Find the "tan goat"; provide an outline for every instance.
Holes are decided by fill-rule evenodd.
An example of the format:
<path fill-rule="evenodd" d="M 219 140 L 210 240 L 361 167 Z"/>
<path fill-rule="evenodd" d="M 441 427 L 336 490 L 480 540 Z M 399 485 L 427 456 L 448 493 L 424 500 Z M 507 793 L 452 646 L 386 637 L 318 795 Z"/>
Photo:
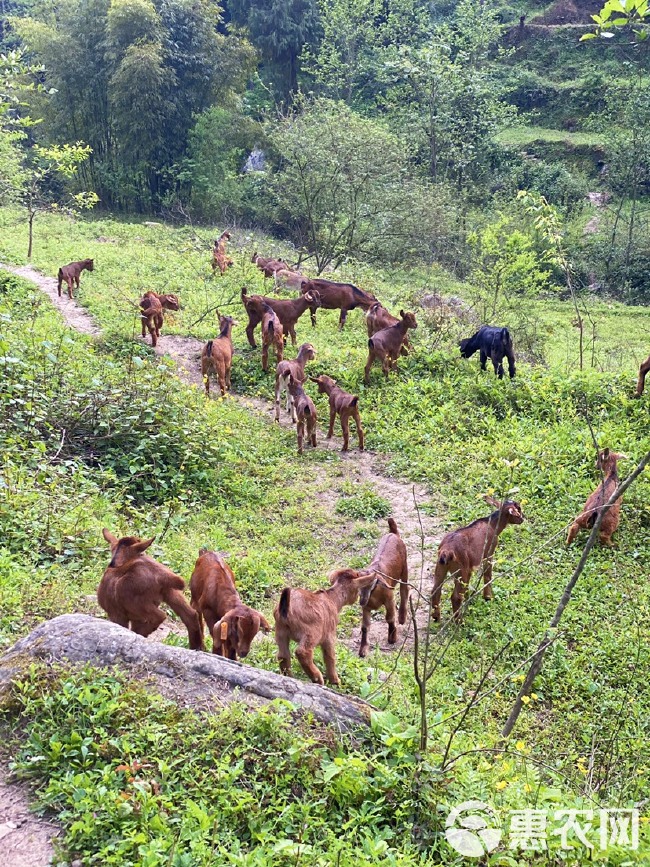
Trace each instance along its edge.
<path fill-rule="evenodd" d="M 153 347 L 157 346 L 157 340 L 162 329 L 163 321 L 163 310 L 179 311 L 180 307 L 178 296 L 172 293 L 164 294 L 160 294 L 153 291 L 145 292 L 140 302 L 142 338 L 146 337 L 146 329 L 150 333 Z"/>
<path fill-rule="evenodd" d="M 635 394 L 636 397 L 641 397 L 644 391 L 645 383 L 645 379 L 647 374 L 650 370 L 650 355 L 640 366 L 637 384 Z"/>
<path fill-rule="evenodd" d="M 98 601 L 110 620 L 145 637 L 155 631 L 167 617 L 159 606 L 164 602 L 179 616 L 187 628 L 190 649 L 203 649 L 203 639 L 198 616 L 194 609 L 189 605 L 182 592 L 185 586 L 182 578 L 143 552 L 154 542 L 153 538 L 145 540 L 132 536 L 118 539 L 104 527 L 103 534 L 111 549 L 111 560 L 100 582 L 97 593 Z"/>
<path fill-rule="evenodd" d="M 233 350 L 231 331 L 236 322 L 231 316 L 223 316 L 217 312 L 220 325 L 220 334 L 216 339 L 208 341 L 203 349 L 201 359 L 201 369 L 207 397 L 210 391 L 209 373 L 213 372 L 218 381 L 222 396 L 231 388 L 231 373 Z"/>
<path fill-rule="evenodd" d="M 252 641 L 260 629 L 268 633 L 271 627 L 261 613 L 243 604 L 235 585 L 234 573 L 220 554 L 201 548 L 190 581 L 192 605 L 198 614 L 201 632 L 203 635 L 203 619 L 213 640 L 213 653 L 235 660 L 247 657 Z"/>
<path fill-rule="evenodd" d="M 281 673 L 291 675 L 291 661 L 290 642 L 294 640 L 298 644 L 295 655 L 304 671 L 313 682 L 323 685 L 323 676 L 314 663 L 313 654 L 315 647 L 321 646 L 328 681 L 336 686 L 340 683 L 336 668 L 336 631 L 340 612 L 344 606 L 354 604 L 361 590 L 375 580 L 374 574 L 348 569 L 339 569 L 329 575 L 331 587 L 314 592 L 303 589 L 284 588 L 279 603 L 274 611 L 275 627 L 275 638 L 278 648 L 278 657 Z"/>
<path fill-rule="evenodd" d="M 335 380 L 324 374 L 317 377 L 310 377 L 311 381 L 317 384 L 319 392 L 328 394 L 330 414 L 327 439 L 332 439 L 335 419 L 337 414 L 340 416 L 343 438 L 342 452 L 348 451 L 349 437 L 349 422 L 351 417 L 355 420 L 360 452 L 364 450 L 364 433 L 361 422 L 358 406 L 358 396 L 346 392 L 338 386 Z"/>
<path fill-rule="evenodd" d="M 290 375 L 288 383 L 288 388 L 294 410 L 296 415 L 298 452 L 299 456 L 303 454 L 303 443 L 305 432 L 307 433 L 307 441 L 315 448 L 317 444 L 316 437 L 316 430 L 317 418 L 315 406 L 312 400 L 305 392 L 301 384 Z"/>
<path fill-rule="evenodd" d="M 497 510 L 487 517 L 479 519 L 464 527 L 446 534 L 440 542 L 434 576 L 434 585 L 432 595 L 432 615 L 434 620 L 440 621 L 440 601 L 443 583 L 449 573 L 454 576 L 454 589 L 452 595 L 452 606 L 453 614 L 457 622 L 462 622 L 462 606 L 473 571 L 483 564 L 484 600 L 492 599 L 492 560 L 498 541 L 499 536 L 509 524 L 523 524 L 524 518 L 520 504 L 514 501 L 505 500 L 501 502 L 491 497 L 485 496 L 486 502 Z"/>
<path fill-rule="evenodd" d="M 295 360 L 284 360 L 276 366 L 275 397 L 275 421 L 279 423 L 281 397 L 282 391 L 286 390 L 287 398 L 286 412 L 291 414 L 292 422 L 297 422 L 295 407 L 288 386 L 290 377 L 293 376 L 294 380 L 301 383 L 306 380 L 305 369 L 307 362 L 316 359 L 316 352 L 311 343 L 303 343 Z"/>
<path fill-rule="evenodd" d="M 268 371 L 268 359 L 269 349 L 273 347 L 276 357 L 276 363 L 280 363 L 283 359 L 284 341 L 284 337 L 282 325 L 277 315 L 271 306 L 266 305 L 263 312 L 261 329 L 262 335 L 262 369 L 266 374 Z"/>
<path fill-rule="evenodd" d="M 408 330 L 417 328 L 415 314 L 401 310 L 400 315 L 401 319 L 396 324 L 380 330 L 368 339 L 369 356 L 364 371 L 364 383 L 369 384 L 370 369 L 375 360 L 381 361 L 384 374 L 387 378 L 391 368 L 395 368 L 399 356 L 406 340 Z"/>
<path fill-rule="evenodd" d="M 393 518 L 388 518 L 389 533 L 380 539 L 376 555 L 366 571 L 375 573 L 375 581 L 368 587 L 361 591 L 360 602 L 362 609 L 362 618 L 361 641 L 359 652 L 359 657 L 366 657 L 368 650 L 368 629 L 370 625 L 372 612 L 385 607 L 386 621 L 388 625 L 388 643 L 393 644 L 397 641 L 396 612 L 394 594 L 395 587 L 399 582 L 400 601 L 398 618 L 400 626 L 406 623 L 408 600 L 409 595 L 407 553 L 406 547 L 400 536 L 396 523 Z"/>

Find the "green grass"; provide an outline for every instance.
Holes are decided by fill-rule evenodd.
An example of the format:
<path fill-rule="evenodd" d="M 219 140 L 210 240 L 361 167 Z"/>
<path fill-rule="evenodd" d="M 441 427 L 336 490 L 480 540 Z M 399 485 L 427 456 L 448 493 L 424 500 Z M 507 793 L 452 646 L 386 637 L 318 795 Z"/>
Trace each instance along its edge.
<path fill-rule="evenodd" d="M 431 750 L 422 773 L 422 805 L 481 797 L 505 808 L 533 803 L 542 786 L 553 786 L 555 802 L 577 804 L 590 789 L 583 769 L 591 763 L 602 802 L 626 804 L 643 797 L 650 757 L 647 726 L 650 704 L 645 681 L 649 641 L 650 486 L 646 475 L 626 496 L 615 548 L 593 552 L 516 732 L 526 759 L 479 752 L 493 744 L 518 688 L 519 665 L 533 652 L 580 551 L 563 547 L 563 530 L 596 484 L 589 420 L 599 441 L 636 458 L 650 446 L 647 402 L 631 399 L 637 353 L 647 354 L 649 314 L 645 309 L 598 303 L 589 307 L 597 321 L 594 367 L 579 371 L 572 306 L 558 300 L 530 302 L 530 317 L 539 320 L 548 367 L 520 363 L 514 382 L 479 373 L 478 359 L 461 360 L 455 343 L 463 330 L 454 320 L 441 325 L 421 309 L 412 354 L 386 382 L 375 368 L 368 388 L 362 382 L 367 338 L 359 311 L 351 312 L 345 331 L 336 331 L 336 312 L 319 312 L 317 329 L 301 319 L 297 334 L 317 347 L 313 373 L 326 372 L 359 395 L 368 447 L 384 453 L 388 470 L 428 486 L 431 510 L 450 528 L 485 514 L 484 493 L 511 494 L 522 502 L 527 522 L 504 532 L 495 562 L 495 600 L 473 602 L 462 627 L 442 650 L 429 686 Z M 2 355 L 19 360 L 3 391 L 3 444 L 16 446 L 21 459 L 5 458 L 5 485 L 0 491 L 0 519 L 3 523 L 2 636 L 6 643 L 46 616 L 87 606 L 107 559 L 100 526 L 148 535 L 163 534 L 154 553 L 187 577 L 201 543 L 227 552 L 247 600 L 269 616 L 282 584 L 322 587 L 325 574 L 337 565 L 367 562 L 384 521 L 382 490 L 350 490 L 339 455 L 321 448 L 298 459 L 292 434 L 275 428 L 230 401 L 206 401 L 134 339 L 134 301 L 145 288 L 179 292 L 183 308 L 166 322 L 164 331 L 206 339 L 216 334 L 213 313 L 198 321 L 216 303 L 239 318 L 232 386 L 241 394 L 272 396 L 272 379 L 260 371 L 259 352 L 246 346 L 239 288 L 262 289 L 265 283 L 247 261 L 260 240 L 236 236 L 236 264 L 223 279 L 211 278 L 208 247 L 193 243 L 188 232 L 101 219 L 81 223 L 44 217 L 37 229 L 34 264 L 52 275 L 60 263 L 95 254 L 97 270 L 82 276 L 81 302 L 97 317 L 107 336 L 99 346 L 64 332 L 49 305 L 14 280 L 0 297 Z M 408 725 L 418 720 L 409 651 L 396 660 L 378 652 L 362 661 L 340 646 L 339 661 L 345 691 L 367 696 Z M 438 270 L 389 273 L 354 264 L 344 273 L 397 309 L 433 289 L 462 296 L 466 288 Z M 52 738 L 60 719 L 56 685 L 36 689 L 37 674 L 21 699 L 29 737 Z M 478 702 L 452 741 L 453 770 L 442 776 L 436 770 L 457 721 L 490 660 L 499 655 Z M 95 777 L 83 810 L 93 812 L 114 766 L 139 749 L 92 758 Z M 26 751 L 18 765 L 57 785 L 71 773 L 60 755 L 39 766 Z M 22 262 L 25 231 L 4 211 L 3 257 Z M 273 643 L 261 640 L 249 657 L 254 664 L 275 668 Z M 322 488 L 335 491 L 348 522 L 318 503 Z M 81 810 L 64 799 L 51 801 L 70 828 Z M 421 830 L 430 857 L 440 852 L 435 822 Z M 332 863 L 333 844 L 300 863 Z M 204 793 L 204 812 L 220 815 L 220 797 Z M 355 796 L 355 820 L 371 809 L 371 797 Z M 399 837 L 397 863 L 412 864 L 404 837 Z M 254 859 L 257 844 L 246 831 L 240 849 Z M 170 745 L 151 747 L 156 762 L 169 761 Z M 77 431 L 54 460 L 63 429 Z M 230 863 L 263 863 L 241 858 L 228 842 Z M 342 620 L 342 634 L 359 615 L 350 609 Z M 352 846 L 356 832 L 343 825 L 341 839 Z M 107 728 L 112 732 L 124 710 L 121 703 Z M 90 834 L 83 844 L 102 862 Z M 85 687 L 72 681 L 73 705 Z M 400 743 L 412 758 L 412 734 Z M 269 794 L 261 812 L 278 809 Z M 168 853 L 171 830 L 160 830 Z M 93 405 L 91 428 L 82 409 Z M 327 406 L 314 394 L 322 420 Z M 611 855 L 612 865 L 635 855 Z M 318 798 L 311 788 L 299 798 Z M 387 774 L 393 760 L 381 758 Z"/>
<path fill-rule="evenodd" d="M 503 130 L 497 134 L 496 138 L 499 143 L 510 147 L 521 148 L 534 143 L 561 143 L 571 148 L 579 146 L 598 148 L 603 146 L 603 139 L 598 133 L 586 132 L 571 132 L 563 130 L 546 128 L 539 126 L 515 126 Z"/>

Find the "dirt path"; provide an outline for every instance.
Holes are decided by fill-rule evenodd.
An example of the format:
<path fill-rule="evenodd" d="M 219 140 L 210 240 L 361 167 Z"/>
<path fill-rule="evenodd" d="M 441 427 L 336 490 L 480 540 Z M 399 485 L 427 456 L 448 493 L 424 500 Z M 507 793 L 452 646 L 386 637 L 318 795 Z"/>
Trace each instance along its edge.
<path fill-rule="evenodd" d="M 411 582 L 425 598 L 430 594 L 431 578 L 427 568 L 433 548 L 441 536 L 440 522 L 415 507 L 427 502 L 429 498 L 425 487 L 403 482 L 385 474 L 381 466 L 381 456 L 353 448 L 349 453 L 340 455 L 345 469 L 345 480 L 370 485 L 377 493 L 391 504 L 393 516 L 407 547 Z M 48 295 L 69 326 L 79 332 L 89 335 L 98 335 L 102 332 L 91 315 L 73 300 L 58 297 L 56 280 L 43 275 L 30 266 L 16 267 L 2 265 L 5 269 L 32 282 Z M 203 342 L 195 338 L 162 334 L 155 350 L 159 356 L 169 356 L 175 361 L 180 377 L 186 382 L 197 387 L 203 387 L 199 361 Z M 232 398 L 248 410 L 274 424 L 274 406 L 270 401 L 232 394 Z M 390 649 L 386 642 L 387 629 L 383 620 L 376 618 L 368 631 L 371 648 L 378 645 L 383 649 Z M 323 470 L 323 501 L 332 511 L 338 500 L 338 495 Z M 341 451 L 342 439 L 336 436 L 328 442 L 320 431 L 319 446 Z M 280 424 L 282 428 L 293 428 L 290 419 L 283 409 Z M 426 623 L 425 605 L 418 605 L 418 623 Z M 348 643 L 353 647 L 358 647 L 359 631 L 357 627 Z M 397 647 L 401 646 L 403 637 L 411 644 L 410 625 L 405 636 L 402 629 Z M 425 553 L 424 569 L 422 561 L 422 549 Z M 421 597 L 416 593 L 418 604 Z M 356 441 L 351 436 L 351 444 Z"/>
<path fill-rule="evenodd" d="M 58 826 L 34 815 L 30 810 L 27 790 L 19 784 L 7 782 L 7 770 L 0 765 L 0 864 L 10 867 L 44 867 L 49 864 L 54 853 L 51 840 L 58 834 Z"/>

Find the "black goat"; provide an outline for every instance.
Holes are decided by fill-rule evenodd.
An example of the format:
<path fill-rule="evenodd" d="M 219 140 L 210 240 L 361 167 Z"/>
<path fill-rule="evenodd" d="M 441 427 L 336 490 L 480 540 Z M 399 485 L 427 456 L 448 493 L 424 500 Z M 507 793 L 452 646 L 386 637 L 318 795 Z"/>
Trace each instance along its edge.
<path fill-rule="evenodd" d="M 515 378 L 515 359 L 513 343 L 508 329 L 491 326 L 483 326 L 471 337 L 460 341 L 460 352 L 462 357 L 467 358 L 471 357 L 476 351 L 480 351 L 481 370 L 486 370 L 486 364 L 488 357 L 492 361 L 495 373 L 499 378 L 503 378 L 503 358 L 507 356 L 510 379 Z"/>

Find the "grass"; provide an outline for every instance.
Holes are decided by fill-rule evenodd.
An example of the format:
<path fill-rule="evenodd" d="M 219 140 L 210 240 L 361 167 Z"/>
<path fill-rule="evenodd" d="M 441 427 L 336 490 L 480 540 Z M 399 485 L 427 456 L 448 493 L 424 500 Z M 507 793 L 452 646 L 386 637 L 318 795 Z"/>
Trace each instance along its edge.
<path fill-rule="evenodd" d="M 319 312 L 315 331 L 302 319 L 297 332 L 317 347 L 313 373 L 326 372 L 359 395 L 368 447 L 384 453 L 388 471 L 427 485 L 432 509 L 446 526 L 454 527 L 485 514 L 484 493 L 509 494 L 522 502 L 527 522 L 504 533 L 495 562 L 495 599 L 489 606 L 477 599 L 440 656 L 428 689 L 431 741 L 416 800 L 424 810 L 478 796 L 504 809 L 542 802 L 578 805 L 591 796 L 622 805 L 642 799 L 649 765 L 647 721 L 650 704 L 644 674 L 648 664 L 650 594 L 643 565 L 649 558 L 650 486 L 643 477 L 626 497 L 614 550 L 597 549 L 590 559 L 516 732 L 522 746 L 500 761 L 489 752 L 520 684 L 520 663 L 532 653 L 579 556 L 579 548 L 564 549 L 562 533 L 596 483 L 589 421 L 599 441 L 636 458 L 648 449 L 647 403 L 631 399 L 637 351 L 647 355 L 648 311 L 621 305 L 592 304 L 598 324 L 593 368 L 577 370 L 572 308 L 565 301 L 531 301 L 529 314 L 544 324 L 547 366 L 520 364 L 516 380 L 499 381 L 457 356 L 458 323 L 441 324 L 420 309 L 413 353 L 387 383 L 375 368 L 368 388 L 362 382 L 366 337 L 358 310 L 350 314 L 345 331 L 336 331 L 336 312 Z M 44 217 L 37 229 L 34 264 L 49 274 L 69 260 L 96 255 L 96 271 L 82 276 L 81 302 L 97 317 L 106 335 L 99 347 L 66 333 L 48 304 L 14 281 L 0 294 L 3 355 L 19 363 L 3 392 L 5 457 L 13 443 L 22 460 L 6 457 L 0 511 L 3 526 L 2 635 L 6 643 L 41 619 L 66 610 L 85 609 L 107 559 L 101 525 L 160 537 L 154 553 L 187 577 L 201 543 L 227 551 L 247 600 L 269 616 L 282 583 L 318 587 L 333 566 L 367 562 L 386 512 L 381 490 L 350 490 L 339 455 L 319 449 L 297 459 L 294 438 L 251 415 L 232 400 L 206 402 L 133 338 L 136 320 L 131 304 L 145 288 L 179 292 L 183 309 L 166 320 L 164 333 L 213 338 L 216 319 L 205 311 L 218 304 L 239 318 L 232 386 L 241 394 L 272 396 L 272 382 L 260 371 L 259 350 L 247 349 L 238 288 L 263 289 L 263 279 L 247 262 L 258 239 L 237 235 L 236 264 L 223 279 L 211 278 L 208 249 L 185 231 L 101 219 L 78 223 Z M 363 662 L 341 646 L 339 664 L 345 691 L 367 696 L 387 681 L 373 701 L 390 713 L 360 759 L 366 769 L 377 744 L 389 742 L 404 755 L 383 754 L 376 773 L 413 776 L 416 700 L 408 652 L 396 661 L 377 652 Z M 28 743 L 17 764 L 48 786 L 71 785 L 63 754 L 33 763 L 60 724 L 61 688 L 38 673 L 12 698 L 25 720 Z M 399 309 L 433 288 L 462 296 L 465 288 L 438 271 L 387 274 L 356 264 L 344 274 Z M 385 840 L 384 863 L 408 864 L 450 855 L 439 839 L 439 824 L 412 813 L 404 825 L 422 831 L 417 856 L 384 813 L 372 841 Z M 116 765 L 141 755 L 142 747 L 93 753 L 87 804 L 74 806 L 72 788 L 50 801 L 69 827 L 94 810 Z M 379 797 L 353 761 L 354 748 L 344 744 L 345 801 L 357 822 Z M 260 842 L 236 826 L 226 845 L 229 863 L 256 864 Z M 3 258 L 22 262 L 24 230 L 4 211 Z M 477 702 L 452 740 L 453 771 L 440 775 L 439 766 L 456 722 L 496 656 Z M 329 829 L 301 863 L 336 863 Z M 152 739 L 151 755 L 157 763 L 187 757 L 187 748 Z M 188 796 L 211 817 L 222 815 L 221 796 L 208 794 Z M 255 644 L 252 664 L 275 668 L 272 641 Z M 127 686 L 105 729 L 112 732 L 135 699 Z M 345 846 L 359 845 L 356 826 L 335 819 Z M 257 796 L 263 818 L 284 808 L 269 793 Z M 78 707 L 86 688 L 84 678 L 69 680 L 72 706 Z M 321 490 L 335 491 L 340 503 L 334 514 L 318 501 Z M 153 832 L 140 813 L 132 834 L 151 842 Z M 101 863 L 100 846 L 88 831 L 82 847 Z M 294 796 L 308 804 L 322 796 L 307 785 Z M 271 825 L 272 840 L 301 839 L 295 823 L 282 839 Z M 55 461 L 63 428 L 76 432 Z M 167 858 L 172 834 L 186 832 L 160 828 Z M 173 722 L 195 743 L 191 721 Z M 629 852 L 609 854 L 611 865 L 636 856 Z M 358 617 L 351 609 L 342 620 L 343 634 Z M 118 824 L 119 812 L 107 818 L 106 838 Z M 93 426 L 78 411 L 90 402 Z M 326 418 L 325 402 L 316 397 L 320 417 Z M 182 815 L 178 799 L 168 815 Z"/>
<path fill-rule="evenodd" d="M 602 138 L 598 133 L 586 132 L 571 132 L 563 130 L 546 128 L 539 126 L 515 126 L 503 130 L 497 134 L 496 138 L 498 142 L 504 145 L 517 148 L 522 148 L 534 143 L 561 143 L 570 148 L 583 146 L 590 148 L 602 148 L 603 144 Z"/>

